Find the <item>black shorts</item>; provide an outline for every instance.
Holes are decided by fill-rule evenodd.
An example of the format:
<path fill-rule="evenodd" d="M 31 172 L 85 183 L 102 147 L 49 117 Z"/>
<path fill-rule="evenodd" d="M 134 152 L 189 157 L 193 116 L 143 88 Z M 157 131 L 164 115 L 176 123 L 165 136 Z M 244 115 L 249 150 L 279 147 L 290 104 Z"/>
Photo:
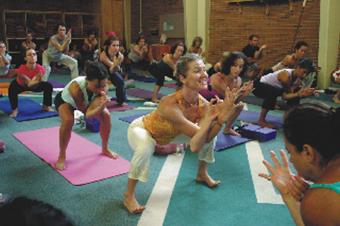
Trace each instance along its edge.
<path fill-rule="evenodd" d="M 60 92 L 56 95 L 54 100 L 55 108 L 58 112 L 59 105 L 60 106 L 65 103 L 66 103 L 62 98 L 62 91 Z M 70 105 L 72 107 L 73 111 L 77 109 L 74 108 Z"/>

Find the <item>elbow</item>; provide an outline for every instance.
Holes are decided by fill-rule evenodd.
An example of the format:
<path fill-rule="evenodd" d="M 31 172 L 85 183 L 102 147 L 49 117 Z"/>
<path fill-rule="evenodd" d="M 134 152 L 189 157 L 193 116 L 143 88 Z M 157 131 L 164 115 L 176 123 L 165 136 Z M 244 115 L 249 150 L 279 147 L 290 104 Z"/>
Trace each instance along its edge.
<path fill-rule="evenodd" d="M 190 150 L 195 153 L 198 152 L 199 152 L 200 148 L 196 145 L 191 145 L 190 143 Z"/>

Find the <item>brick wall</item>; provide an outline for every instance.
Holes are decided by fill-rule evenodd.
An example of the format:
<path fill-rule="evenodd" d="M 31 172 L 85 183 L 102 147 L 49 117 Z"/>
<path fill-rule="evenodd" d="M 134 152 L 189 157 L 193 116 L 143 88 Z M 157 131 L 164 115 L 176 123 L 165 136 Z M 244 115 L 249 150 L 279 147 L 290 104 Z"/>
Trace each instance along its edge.
<path fill-rule="evenodd" d="M 260 65 L 266 67 L 271 66 L 282 59 L 285 55 L 289 53 L 293 43 L 293 39 L 302 6 L 302 1 L 293 1 L 293 12 L 289 14 L 288 4 L 270 4 L 270 15 L 266 17 L 264 5 L 251 3 L 246 4 L 242 3 L 242 14 L 239 13 L 239 7 L 234 4 L 228 4 L 224 1 L 218 0 L 211 0 L 211 9 L 209 25 L 209 34 L 208 61 L 214 63 L 219 59 L 223 51 L 228 51 L 241 50 L 248 42 L 248 36 L 253 33 L 260 35 L 260 44 L 267 44 L 268 48 L 263 58 L 259 61 Z M 320 8 L 320 4 L 319 0 L 310 0 L 305 8 L 299 33 L 296 40 L 305 40 L 309 45 L 308 56 L 317 61 Z"/>
<path fill-rule="evenodd" d="M 159 38 L 160 34 L 157 33 L 159 29 L 159 16 L 164 14 L 179 13 L 183 13 L 183 4 L 182 0 L 143 0 L 142 11 L 142 22 L 143 20 L 142 27 L 143 33 L 148 43 L 155 43 L 159 42 Z M 133 0 L 131 3 L 131 41 L 134 42 L 139 32 L 139 17 L 140 19 L 139 9 L 140 7 L 139 0 Z M 156 34 L 152 34 L 152 31 L 156 31 Z M 169 40 L 170 42 L 175 40 Z"/>

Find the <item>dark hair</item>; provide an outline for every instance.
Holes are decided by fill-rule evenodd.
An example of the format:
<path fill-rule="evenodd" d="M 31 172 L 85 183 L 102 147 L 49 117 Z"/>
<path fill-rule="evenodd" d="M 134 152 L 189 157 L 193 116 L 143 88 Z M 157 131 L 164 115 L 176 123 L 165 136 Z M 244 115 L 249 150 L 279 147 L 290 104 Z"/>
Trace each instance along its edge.
<path fill-rule="evenodd" d="M 192 45 L 192 47 L 195 47 L 195 42 L 198 41 L 199 41 L 201 45 L 203 41 L 203 40 L 200 36 L 196 36 L 193 40 Z"/>
<path fill-rule="evenodd" d="M 295 44 L 294 49 L 294 50 L 298 50 L 299 49 L 303 46 L 309 47 L 308 46 L 308 44 L 304 41 L 299 41 Z"/>
<path fill-rule="evenodd" d="M 254 34 L 251 34 L 248 38 L 248 40 L 253 40 L 254 37 L 259 38 L 259 36 Z"/>
<path fill-rule="evenodd" d="M 108 51 L 109 47 L 114 41 L 118 41 L 120 42 L 119 38 L 115 36 L 113 36 L 109 38 L 104 41 L 104 50 L 107 56 L 110 58 Z"/>
<path fill-rule="evenodd" d="M 24 51 L 22 53 L 25 58 L 27 53 L 29 50 L 34 50 L 35 52 L 35 49 L 30 47 L 31 48 L 24 49 Z"/>
<path fill-rule="evenodd" d="M 56 28 L 57 32 L 60 26 L 62 27 L 65 27 L 66 29 L 66 24 L 62 22 L 60 22 L 56 24 Z"/>
<path fill-rule="evenodd" d="M 221 72 L 226 75 L 228 75 L 230 74 L 230 70 L 232 66 L 234 66 L 237 59 L 242 59 L 244 60 L 241 55 L 236 53 L 237 52 L 232 52 L 228 54 L 229 55 L 223 57 L 221 64 Z M 245 70 L 245 67 L 244 68 Z"/>
<path fill-rule="evenodd" d="M 180 80 L 180 75 L 186 77 L 186 74 L 189 68 L 188 66 L 189 64 L 190 63 L 194 61 L 202 60 L 202 58 L 196 54 L 187 54 L 185 55 L 180 57 L 176 64 L 175 79 L 176 77 L 177 82 L 177 86 L 180 87 L 183 85 Z"/>
<path fill-rule="evenodd" d="M 18 197 L 12 200 L 11 200 L 3 206 L 0 207 L 0 217 L 2 226 L 74 226 L 73 222 L 65 216 L 65 215 L 61 210 L 56 208 L 49 204 L 40 201 L 34 200 L 24 197 Z"/>
<path fill-rule="evenodd" d="M 90 81 L 98 79 L 98 81 L 100 81 L 108 78 L 109 77 L 107 68 L 105 67 L 103 63 L 99 62 L 87 61 L 85 67 L 86 80 L 88 80 Z"/>
<path fill-rule="evenodd" d="M 89 35 L 93 35 L 97 36 L 96 31 L 92 29 L 91 29 L 87 31 L 87 37 L 91 36 Z"/>
<path fill-rule="evenodd" d="M 176 43 L 171 47 L 170 52 L 172 54 L 174 54 L 178 46 L 182 46 L 184 48 L 182 56 L 183 55 L 185 55 L 187 50 L 187 49 L 184 43 L 182 42 L 178 42 Z"/>
<path fill-rule="evenodd" d="M 299 59 L 297 66 L 301 68 L 305 69 L 309 72 L 306 73 L 309 73 L 315 71 L 315 67 L 313 65 L 313 61 L 311 59 L 307 58 L 303 58 Z"/>
<path fill-rule="evenodd" d="M 138 44 L 141 39 L 144 39 L 145 41 L 145 37 L 143 35 L 139 35 L 137 38 L 135 43 Z"/>
<path fill-rule="evenodd" d="M 284 119 L 284 127 L 283 125 L 284 134 L 289 143 L 293 144 L 299 152 L 301 152 L 304 144 L 308 144 L 315 148 L 322 157 L 325 164 L 335 157 L 340 154 L 340 141 L 339 137 L 340 131 L 340 108 L 334 109 L 321 102 L 311 102 L 309 103 L 305 103 L 298 105 L 287 112 Z"/>

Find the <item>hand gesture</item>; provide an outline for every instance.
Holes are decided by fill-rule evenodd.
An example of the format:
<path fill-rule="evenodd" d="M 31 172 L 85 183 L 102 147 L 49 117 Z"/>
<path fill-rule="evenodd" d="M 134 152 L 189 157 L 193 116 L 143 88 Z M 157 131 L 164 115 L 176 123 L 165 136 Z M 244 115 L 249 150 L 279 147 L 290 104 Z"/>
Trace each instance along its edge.
<path fill-rule="evenodd" d="M 70 28 L 66 35 L 67 40 L 71 40 L 72 37 L 71 30 Z"/>
<path fill-rule="evenodd" d="M 225 91 L 225 97 L 223 101 L 220 101 L 218 97 L 216 97 L 218 101 L 217 105 L 216 103 L 216 108 L 218 112 L 218 120 L 220 123 L 229 122 L 233 121 L 238 115 L 243 108 L 243 104 L 240 103 L 236 104 L 235 103 L 237 96 L 237 90 L 235 89 L 231 90 L 228 86 Z"/>
<path fill-rule="evenodd" d="M 99 106 L 103 107 L 107 107 L 106 106 L 110 101 L 109 95 L 108 97 L 104 91 L 103 91 L 100 93 Z"/>
<path fill-rule="evenodd" d="M 236 103 L 240 101 L 243 98 L 249 95 L 249 93 L 253 91 L 253 81 L 249 81 L 249 82 L 244 83 L 242 87 L 237 90 L 236 99 Z"/>
<path fill-rule="evenodd" d="M 315 91 L 315 88 L 303 88 L 298 92 L 300 97 L 305 97 L 313 95 Z"/>
<path fill-rule="evenodd" d="M 301 201 L 304 196 L 305 192 L 308 190 L 309 186 L 309 184 L 301 177 L 296 175 L 292 175 L 290 181 L 288 188 L 289 186 L 289 191 L 292 196 L 293 196 L 296 201 Z"/>
<path fill-rule="evenodd" d="M 267 47 L 267 45 L 265 44 L 261 46 L 261 49 L 266 49 Z"/>
<path fill-rule="evenodd" d="M 259 176 L 271 181 L 275 187 L 279 190 L 282 195 L 286 195 L 286 194 L 290 193 L 290 191 L 289 186 L 292 175 L 288 165 L 288 160 L 286 155 L 284 151 L 282 150 L 281 149 L 280 153 L 282 160 L 282 165 L 273 151 L 270 152 L 272 161 L 273 161 L 274 165 L 271 165 L 267 160 L 263 160 L 263 163 L 268 170 L 270 174 L 270 177 L 269 175 L 264 173 L 260 173 Z"/>
<path fill-rule="evenodd" d="M 205 112 L 204 116 L 201 121 L 201 125 L 205 125 L 209 126 L 213 123 L 212 122 L 216 120 L 218 115 L 218 112 L 216 108 L 216 104 L 214 104 L 216 101 L 216 99 L 212 99 L 208 105 L 207 106 L 205 110 Z"/>

